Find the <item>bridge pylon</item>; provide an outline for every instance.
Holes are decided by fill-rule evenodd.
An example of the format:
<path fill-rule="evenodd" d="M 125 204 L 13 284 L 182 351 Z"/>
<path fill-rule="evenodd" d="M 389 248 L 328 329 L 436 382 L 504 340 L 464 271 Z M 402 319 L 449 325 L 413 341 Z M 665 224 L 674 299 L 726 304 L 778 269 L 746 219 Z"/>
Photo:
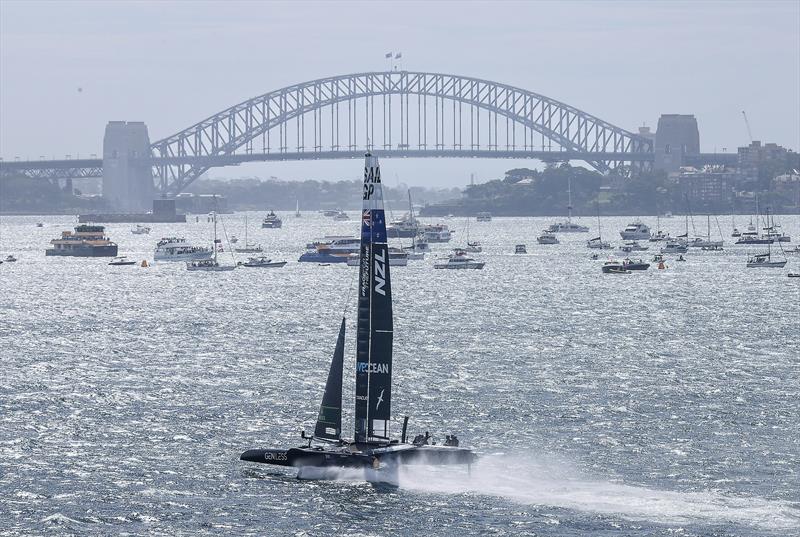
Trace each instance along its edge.
<path fill-rule="evenodd" d="M 110 121 L 106 126 L 103 145 L 103 178 L 102 182 L 103 196 L 114 210 L 125 212 L 144 212 L 151 209 L 153 200 L 156 195 L 152 172 L 152 167 L 146 159 L 150 156 L 150 142 L 147 127 L 143 122 Z"/>

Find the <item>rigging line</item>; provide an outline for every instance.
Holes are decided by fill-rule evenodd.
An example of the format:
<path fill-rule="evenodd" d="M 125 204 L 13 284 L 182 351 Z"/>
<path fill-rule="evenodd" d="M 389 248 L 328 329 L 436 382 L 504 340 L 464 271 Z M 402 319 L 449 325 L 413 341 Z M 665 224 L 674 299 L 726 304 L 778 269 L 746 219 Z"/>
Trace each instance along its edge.
<path fill-rule="evenodd" d="M 223 220 L 217 212 L 217 217 L 219 217 L 219 221 L 223 229 L 223 233 L 226 241 L 230 249 L 230 252 L 234 265 L 236 265 L 236 259 L 234 253 L 234 249 L 228 238 L 227 231 Z M 215 251 L 218 245 L 214 244 Z"/>
<path fill-rule="evenodd" d="M 359 276 L 360 270 L 360 262 L 359 264 L 359 270 L 354 273 L 350 276 L 350 281 L 344 302 L 344 306 L 342 309 L 342 315 L 345 316 L 349 306 L 351 293 L 354 286 L 354 282 L 355 278 Z"/>

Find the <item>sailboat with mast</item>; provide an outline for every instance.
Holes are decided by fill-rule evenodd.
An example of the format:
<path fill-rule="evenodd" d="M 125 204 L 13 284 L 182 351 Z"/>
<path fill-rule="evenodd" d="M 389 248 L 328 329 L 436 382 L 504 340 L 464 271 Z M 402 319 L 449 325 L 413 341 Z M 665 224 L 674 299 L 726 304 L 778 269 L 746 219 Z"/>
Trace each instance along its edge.
<path fill-rule="evenodd" d="M 471 449 L 458 446 L 458 440 L 451 436 L 443 445 L 429 444 L 429 435 L 419 435 L 412 441 L 407 441 L 408 417 L 404 418 L 400 439 L 392 439 L 390 430 L 393 363 L 392 365 L 393 326 L 392 294 L 382 187 L 378 159 L 368 153 L 365 160 L 361 221 L 360 272 L 359 270 L 354 432 L 352 440 L 344 438 L 342 427 L 342 380 L 346 320 L 342 320 L 316 424 L 312 435 L 300 434 L 306 442 L 303 446 L 278 449 L 251 449 L 241 455 L 240 460 L 298 468 L 298 477 L 326 477 L 324 472 L 320 475 L 319 470 L 348 468 L 364 471 L 364 477 L 371 481 L 389 481 L 400 464 L 470 464 L 476 459 Z"/>
<path fill-rule="evenodd" d="M 602 240 L 602 235 L 600 217 L 600 213 L 599 202 L 598 200 L 597 207 L 598 236 L 594 238 L 587 241 L 587 247 L 591 249 L 611 249 L 612 245 L 608 242 Z"/>
<path fill-rule="evenodd" d="M 771 250 L 771 244 L 767 242 L 767 252 L 753 255 L 748 260 L 746 266 L 748 268 L 782 268 L 788 263 L 786 258 L 775 260 L 773 258 Z"/>
<path fill-rule="evenodd" d="M 213 258 L 194 260 L 187 262 L 187 271 L 229 271 L 235 269 L 235 265 L 221 265 L 218 261 L 218 252 L 221 241 L 217 236 L 217 222 L 216 199 L 214 205 L 215 209 L 212 214 L 214 236 L 213 243 Z"/>
<path fill-rule="evenodd" d="M 256 243 L 251 244 L 248 240 L 248 217 L 245 213 L 245 247 L 236 247 L 234 252 L 241 253 L 262 253 L 263 249 L 261 245 Z"/>
<path fill-rule="evenodd" d="M 567 178 L 568 186 L 567 192 L 568 194 L 568 214 L 566 222 L 557 222 L 549 226 L 545 231 L 549 233 L 568 232 L 588 232 L 589 228 L 571 221 L 572 206 L 571 197 L 571 182 L 569 177 Z"/>

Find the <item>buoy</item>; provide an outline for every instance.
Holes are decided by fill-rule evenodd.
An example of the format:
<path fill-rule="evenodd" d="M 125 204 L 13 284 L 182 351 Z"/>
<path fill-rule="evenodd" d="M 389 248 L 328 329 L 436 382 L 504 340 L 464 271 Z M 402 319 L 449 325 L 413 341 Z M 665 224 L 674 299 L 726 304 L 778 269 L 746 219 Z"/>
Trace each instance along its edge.
<path fill-rule="evenodd" d="M 660 261 L 658 265 L 658 269 L 666 269 L 666 266 L 664 262 L 662 261 Z"/>
<path fill-rule="evenodd" d="M 141 262 L 141 267 L 144 268 L 150 267 L 146 259 Z"/>

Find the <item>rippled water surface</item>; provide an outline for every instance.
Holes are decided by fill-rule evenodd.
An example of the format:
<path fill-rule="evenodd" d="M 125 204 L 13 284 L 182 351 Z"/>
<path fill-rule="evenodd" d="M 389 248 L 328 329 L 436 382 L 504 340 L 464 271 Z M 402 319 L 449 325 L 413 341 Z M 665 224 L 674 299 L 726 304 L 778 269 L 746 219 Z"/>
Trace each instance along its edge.
<path fill-rule="evenodd" d="M 0 254 L 15 253 L 20 261 L 0 265 L 0 533 L 15 535 L 147 533 L 158 534 L 563 535 L 800 535 L 800 279 L 786 278 L 787 271 L 800 272 L 800 256 L 789 256 L 787 269 L 745 269 L 747 248 L 730 246 L 720 253 L 689 252 L 686 263 L 669 261 L 667 270 L 604 276 L 583 243 L 595 232 L 562 236 L 562 245 L 538 246 L 534 237 L 551 219 L 496 218 L 490 223 L 471 223 L 469 239 L 483 242 L 484 271 L 436 271 L 431 258 L 392 270 L 395 310 L 394 414 L 410 414 L 412 433 L 429 430 L 440 439 L 451 431 L 484 456 L 470 471 L 418 468 L 403 472 L 398 490 L 356 481 L 299 481 L 287 470 L 237 461 L 245 448 L 298 445 L 300 429 L 312 429 L 342 311 L 348 310 L 348 361 L 354 359 L 354 298 L 347 299 L 357 268 L 296 263 L 307 241 L 322 234 L 353 232 L 357 225 L 307 213 L 278 230 L 250 229 L 250 239 L 263 243 L 270 257 L 290 261 L 283 270 L 241 269 L 225 273 L 188 273 L 182 263 L 157 263 L 149 268 L 107 266 L 105 259 L 44 258 L 47 241 L 75 224 L 71 217 L 2 217 Z M 203 219 L 180 225 L 156 224 L 150 236 L 132 236 L 129 224 L 109 224 L 108 233 L 132 259 L 150 259 L 158 236 L 182 235 L 197 243 L 210 241 L 210 225 Z M 244 237 L 244 215 L 226 216 L 225 231 Z M 616 235 L 628 219 L 603 218 L 604 236 Z M 784 230 L 800 239 L 798 217 L 783 217 Z M 351 424 L 352 377 L 346 376 L 346 425 Z M 674 235 L 683 231 L 681 218 L 661 221 Z M 529 255 L 513 255 L 514 243 L 527 243 Z M 449 222 L 463 242 L 463 220 Z M 264 215 L 250 213 L 251 225 Z"/>

